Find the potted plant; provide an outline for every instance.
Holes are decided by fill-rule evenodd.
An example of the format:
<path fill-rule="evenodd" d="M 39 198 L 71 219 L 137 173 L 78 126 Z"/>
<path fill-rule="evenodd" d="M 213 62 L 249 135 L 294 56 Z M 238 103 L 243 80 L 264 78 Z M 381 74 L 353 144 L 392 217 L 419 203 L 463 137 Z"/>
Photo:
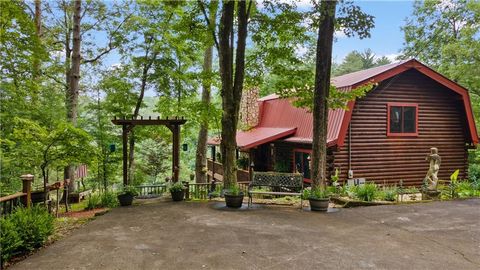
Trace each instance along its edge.
<path fill-rule="evenodd" d="M 233 185 L 226 191 L 224 195 L 226 203 L 226 206 L 230 208 L 239 208 L 241 207 L 243 202 L 244 194 L 240 189 L 238 185 L 234 184 L 236 185 Z"/>
<path fill-rule="evenodd" d="M 132 204 L 134 197 L 138 195 L 138 193 L 135 187 L 126 185 L 128 186 L 124 186 L 123 190 L 117 197 L 121 206 L 128 206 L 132 205 Z"/>
<path fill-rule="evenodd" d="M 330 198 L 329 192 L 318 187 L 316 187 L 309 190 L 310 189 L 305 189 L 303 194 L 303 198 L 309 200 L 311 210 L 314 211 L 327 211 L 329 206 Z"/>
<path fill-rule="evenodd" d="M 171 194 L 173 201 L 182 201 L 184 198 L 184 192 L 185 188 L 183 184 L 180 182 L 176 182 L 178 183 L 175 183 L 169 187 L 169 190 Z"/>

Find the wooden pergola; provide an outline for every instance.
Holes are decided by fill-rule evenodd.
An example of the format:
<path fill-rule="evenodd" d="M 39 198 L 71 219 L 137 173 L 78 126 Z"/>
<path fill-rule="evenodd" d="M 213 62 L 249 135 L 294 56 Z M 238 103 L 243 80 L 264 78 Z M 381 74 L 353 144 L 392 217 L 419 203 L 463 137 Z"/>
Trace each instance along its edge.
<path fill-rule="evenodd" d="M 186 120 L 182 117 L 180 118 L 176 117 L 171 119 L 165 118 L 167 119 L 153 118 L 153 120 L 150 116 L 147 120 L 142 117 L 138 118 L 133 118 L 129 119 L 125 118 L 118 119 L 115 117 L 112 121 L 113 124 L 118 125 L 122 125 L 122 133 L 123 155 L 123 181 L 124 185 L 128 185 L 128 134 L 134 127 L 138 125 L 142 126 L 151 125 L 160 125 L 165 126 L 171 130 L 172 134 L 172 180 L 176 183 L 179 179 L 180 148 L 180 126 L 186 123 Z"/>

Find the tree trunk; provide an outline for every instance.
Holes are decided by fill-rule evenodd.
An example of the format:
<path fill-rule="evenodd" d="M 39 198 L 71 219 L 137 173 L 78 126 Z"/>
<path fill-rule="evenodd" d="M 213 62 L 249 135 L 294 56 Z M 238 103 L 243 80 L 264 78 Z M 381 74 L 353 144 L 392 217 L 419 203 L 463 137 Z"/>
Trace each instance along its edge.
<path fill-rule="evenodd" d="M 150 60 L 149 58 L 151 46 L 148 46 L 145 52 L 145 60 L 142 72 L 140 92 L 133 114 L 133 118 L 138 118 L 140 108 L 143 102 L 145 92 L 147 84 L 148 77 L 148 73 L 155 59 L 159 52 L 153 52 Z M 134 177 L 135 163 L 134 154 L 135 140 L 134 129 L 132 128 L 130 132 L 129 145 L 129 151 L 128 174 L 128 183 L 133 184 Z M 149 45 L 153 41 L 153 37 L 148 42 Z"/>
<path fill-rule="evenodd" d="M 80 70 L 81 54 L 80 56 L 81 40 L 80 30 L 81 22 L 81 0 L 75 0 L 74 3 L 73 26 L 73 36 L 72 57 L 70 70 L 69 75 L 70 76 L 69 85 L 66 98 L 67 102 L 67 118 L 72 124 L 76 125 L 78 112 L 79 81 L 80 79 Z"/>
<path fill-rule="evenodd" d="M 33 60 L 33 79 L 36 84 L 33 90 L 34 90 L 32 94 L 32 102 L 33 104 L 37 104 L 38 100 L 39 88 L 41 76 L 41 61 L 40 57 L 37 52 Z M 41 0 L 35 0 L 35 11 L 34 15 L 35 31 L 38 44 L 41 46 L 42 28 L 42 21 L 41 17 L 42 15 L 41 4 Z"/>
<path fill-rule="evenodd" d="M 314 92 L 313 117 L 313 131 L 312 174 L 312 187 L 319 187 L 324 190 L 326 186 L 326 170 L 327 140 L 328 112 L 328 103 L 330 84 L 331 63 L 335 17 L 336 1 L 322 1 L 320 5 L 320 17 L 318 37 L 317 41 L 315 85 Z"/>
<path fill-rule="evenodd" d="M 196 154 L 195 172 L 196 176 L 195 178 L 197 183 L 207 183 L 206 170 L 204 170 L 207 166 L 207 152 L 208 128 L 208 119 L 204 118 L 203 117 L 198 135 Z M 204 77 L 202 83 L 202 106 L 204 110 L 211 106 L 211 75 L 213 63 L 213 39 L 210 39 L 207 44 L 204 54 L 203 69 L 203 73 Z M 210 16 L 209 23 L 214 26 L 216 25 L 216 17 L 218 2 L 212 1 L 210 4 Z"/>
<path fill-rule="evenodd" d="M 75 0 L 74 3 L 73 18 L 73 22 L 71 60 L 67 59 L 66 63 L 69 63 L 66 74 L 67 78 L 66 99 L 67 120 L 76 126 L 77 122 L 78 110 L 79 84 L 80 76 L 80 70 L 81 56 L 80 52 L 81 44 L 81 34 L 80 30 L 81 24 L 81 0 Z M 73 192 L 76 190 L 74 169 L 72 165 L 69 165 L 65 172 L 65 178 L 70 179 L 69 192 Z M 68 53 L 67 57 L 70 58 L 69 36 L 68 34 L 66 41 L 66 48 Z M 69 35 L 71 31 L 67 31 Z"/>
<path fill-rule="evenodd" d="M 219 42 L 219 52 L 220 70 L 222 86 L 221 90 L 223 114 L 222 113 L 221 149 L 224 172 L 224 183 L 225 189 L 237 184 L 236 148 L 237 150 L 236 137 L 236 132 L 238 121 L 239 109 L 243 87 L 244 75 L 245 51 L 247 32 L 248 14 L 245 0 L 237 3 L 237 11 L 238 27 L 235 69 L 235 75 L 233 72 L 233 33 L 235 1 L 225 1 L 223 5 L 220 25 Z"/>
<path fill-rule="evenodd" d="M 234 9 L 235 3 L 232 1 L 225 1 L 223 5 L 220 24 L 219 39 L 219 63 L 221 79 L 221 86 L 222 108 L 223 110 L 221 122 L 221 148 L 222 160 L 224 171 L 223 173 L 224 187 L 229 188 L 231 184 L 236 182 L 236 166 L 235 161 L 236 139 L 236 127 L 234 117 L 234 106 L 235 101 L 233 97 L 233 55 L 230 46 L 230 42 L 231 32 L 233 31 Z"/>
<path fill-rule="evenodd" d="M 195 172 L 196 176 L 195 178 L 197 183 L 206 183 L 206 172 L 204 169 L 207 165 L 206 155 L 207 155 L 208 124 L 208 119 L 203 118 L 201 123 L 200 128 L 198 135 L 196 154 Z M 203 109 L 207 109 L 210 105 L 210 101 L 211 83 L 210 78 L 204 78 L 202 85 L 202 105 Z M 210 46 L 205 50 L 204 55 L 203 72 L 205 76 L 209 75 L 212 69 L 212 64 L 213 46 Z"/>

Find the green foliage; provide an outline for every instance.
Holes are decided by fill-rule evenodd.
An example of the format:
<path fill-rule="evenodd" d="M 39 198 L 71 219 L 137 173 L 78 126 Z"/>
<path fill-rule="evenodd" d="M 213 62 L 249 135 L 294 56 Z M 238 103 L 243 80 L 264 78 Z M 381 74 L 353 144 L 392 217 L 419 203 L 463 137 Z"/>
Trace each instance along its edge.
<path fill-rule="evenodd" d="M 87 202 L 87 204 L 85 208 L 86 210 L 90 210 L 98 208 L 102 207 L 101 206 L 101 195 L 99 194 L 92 194 L 88 197 Z"/>
<path fill-rule="evenodd" d="M 169 191 L 172 192 L 176 192 L 181 191 L 185 189 L 184 185 L 180 182 L 177 182 L 173 184 L 169 187 Z"/>
<path fill-rule="evenodd" d="M 377 191 L 376 196 L 377 199 L 387 201 L 396 201 L 397 199 L 398 192 L 398 188 L 394 187 L 383 187 L 382 189 Z"/>
<path fill-rule="evenodd" d="M 244 156 L 242 156 L 237 159 L 237 167 L 241 169 L 245 169 L 244 170 L 248 169 L 249 165 L 249 158 Z"/>
<path fill-rule="evenodd" d="M 324 190 L 319 187 L 315 187 L 317 188 L 305 189 L 303 191 L 302 198 L 305 199 L 326 199 L 330 197 L 330 193 L 328 190 Z"/>
<path fill-rule="evenodd" d="M 23 243 L 22 239 L 17 231 L 16 225 L 11 218 L 6 217 L 0 219 L 0 254 L 2 261 L 8 261 L 13 254 L 22 247 Z"/>
<path fill-rule="evenodd" d="M 367 49 L 363 52 L 359 52 L 355 50 L 346 55 L 342 62 L 337 66 L 333 69 L 332 76 L 338 76 L 353 72 L 371 68 L 391 63 L 389 59 L 384 57 L 377 59 L 375 55 L 371 49 Z"/>
<path fill-rule="evenodd" d="M 0 218 L 0 252 L 3 262 L 8 261 L 13 255 L 24 252 L 28 252 L 43 245 L 48 238 L 53 233 L 54 227 L 54 217 L 48 213 L 46 209 L 40 206 L 34 206 L 28 209 L 24 208 L 17 208 L 11 215 Z"/>
<path fill-rule="evenodd" d="M 242 192 L 239 186 L 239 185 L 234 184 L 230 186 L 226 192 L 226 193 L 234 196 L 238 196 L 238 195 L 242 194 Z"/>
<path fill-rule="evenodd" d="M 119 204 L 117 196 L 118 195 L 114 192 L 104 192 L 100 194 L 92 194 L 88 197 L 87 204 L 85 208 L 86 210 L 90 210 L 100 208 L 114 208 L 118 206 Z"/>
<path fill-rule="evenodd" d="M 456 188 L 455 193 L 458 194 L 458 197 L 463 198 L 476 197 L 480 197 L 480 186 L 474 182 L 466 181 L 460 181 L 456 186 Z"/>
<path fill-rule="evenodd" d="M 117 196 L 118 195 L 114 192 L 104 192 L 101 196 L 101 201 L 100 199 L 101 205 L 101 207 L 112 208 L 114 208 L 118 206 L 119 204 Z"/>
<path fill-rule="evenodd" d="M 464 1 L 454 1 L 446 3 L 439 1 L 416 1 L 414 4 L 413 13 L 407 20 L 406 26 L 402 28 L 405 34 L 405 47 L 403 50 L 402 58 L 414 57 L 431 66 L 449 78 L 461 84 L 466 87 L 478 97 L 480 94 L 480 84 L 478 67 L 480 63 L 480 59 L 470 56 L 475 55 L 480 55 L 480 24 L 478 24 L 480 9 L 480 2 L 473 0 L 466 0 Z"/>
<path fill-rule="evenodd" d="M 126 186 L 124 186 L 123 189 L 122 194 L 129 194 L 133 196 L 137 196 L 138 195 L 138 191 L 137 190 L 134 186 L 128 185 Z"/>
<path fill-rule="evenodd" d="M 151 182 L 155 183 L 158 175 L 165 175 L 168 171 L 170 155 L 170 150 L 167 146 L 164 140 L 160 139 L 162 138 L 152 139 L 148 138 L 139 143 L 139 152 L 138 150 L 139 158 L 139 168 L 146 174 L 150 176 L 152 180 Z"/>
<path fill-rule="evenodd" d="M 372 183 L 367 183 L 355 187 L 354 192 L 355 198 L 356 198 L 363 201 L 372 201 L 375 199 L 377 192 L 377 186 L 375 183 L 371 182 Z"/>

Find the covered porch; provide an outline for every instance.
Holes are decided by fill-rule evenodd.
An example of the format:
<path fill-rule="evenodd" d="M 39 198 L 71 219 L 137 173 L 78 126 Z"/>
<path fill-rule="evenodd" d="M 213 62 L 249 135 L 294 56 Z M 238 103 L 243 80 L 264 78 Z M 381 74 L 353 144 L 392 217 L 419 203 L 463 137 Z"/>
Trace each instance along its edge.
<path fill-rule="evenodd" d="M 301 173 L 304 177 L 306 183 L 310 183 L 310 166 L 311 144 L 305 141 L 298 142 L 292 140 L 291 136 L 296 132 L 296 128 L 271 128 L 259 127 L 246 131 L 241 131 L 237 133 L 237 178 L 239 182 L 246 182 L 251 180 L 251 176 L 253 171 L 265 172 L 269 171 L 285 173 Z M 208 180 L 223 181 L 223 165 L 221 161 L 220 138 L 216 137 L 208 140 L 209 148 L 209 152 L 207 160 L 208 167 L 207 170 Z"/>

